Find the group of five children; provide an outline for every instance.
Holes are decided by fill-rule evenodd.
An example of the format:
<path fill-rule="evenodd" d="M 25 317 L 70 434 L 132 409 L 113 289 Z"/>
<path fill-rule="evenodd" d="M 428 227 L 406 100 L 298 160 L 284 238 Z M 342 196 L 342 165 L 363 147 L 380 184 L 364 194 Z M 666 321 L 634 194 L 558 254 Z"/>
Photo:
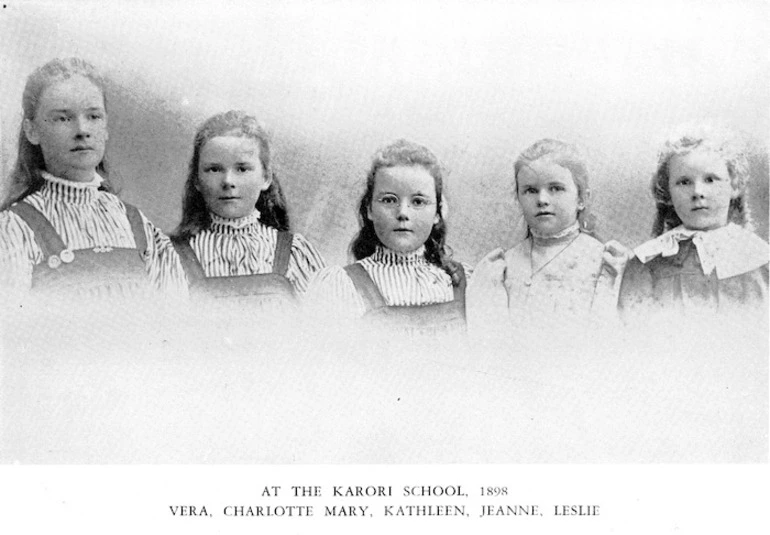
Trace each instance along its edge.
<path fill-rule="evenodd" d="M 389 328 L 427 333 L 464 329 L 466 321 L 484 323 L 486 316 L 509 318 L 511 326 L 533 319 L 590 315 L 600 318 L 658 309 L 725 311 L 767 306 L 768 244 L 752 233 L 746 195 L 749 173 L 745 152 L 721 139 L 685 135 L 665 145 L 651 185 L 658 212 L 652 239 L 630 252 L 615 242 L 604 245 L 593 236 L 588 175 L 583 159 L 573 146 L 550 138 L 538 141 L 521 153 L 514 165 L 515 194 L 527 225 L 527 237 L 506 252 L 499 248 L 486 255 L 473 270 L 452 259 L 447 247 L 446 204 L 442 171 L 437 158 L 426 147 L 400 139 L 375 153 L 358 212 L 360 228 L 351 245 L 352 265 L 327 267 L 318 250 L 301 235 L 291 232 L 286 202 L 272 163 L 269 136 L 256 118 L 237 110 L 219 114 L 205 121 L 196 134 L 184 193 L 182 221 L 170 239 L 135 209 L 112 193 L 104 158 L 108 135 L 105 87 L 102 77 L 85 61 L 73 58 L 48 62 L 29 77 L 24 92 L 18 157 L 0 217 L 0 281 L 5 292 L 23 301 L 27 295 L 94 297 L 161 295 L 258 307 L 253 310 L 294 305 L 301 299 L 308 308 L 342 323 L 364 317 Z"/>

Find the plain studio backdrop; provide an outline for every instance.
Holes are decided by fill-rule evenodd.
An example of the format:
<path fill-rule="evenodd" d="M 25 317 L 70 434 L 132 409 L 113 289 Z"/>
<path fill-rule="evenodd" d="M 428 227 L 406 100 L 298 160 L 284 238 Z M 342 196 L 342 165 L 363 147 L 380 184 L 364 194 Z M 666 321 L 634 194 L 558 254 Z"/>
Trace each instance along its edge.
<path fill-rule="evenodd" d="M 663 138 L 684 123 L 710 123 L 731 128 L 745 137 L 752 154 L 751 206 L 758 234 L 767 239 L 768 170 L 766 137 L 770 121 L 768 5 L 762 1 L 702 2 L 310 2 L 19 2 L 8 0 L 0 11 L 0 170 L 6 178 L 14 165 L 24 82 L 33 69 L 54 57 L 80 56 L 93 62 L 109 79 L 109 165 L 121 195 L 168 233 L 177 225 L 195 128 L 210 115 L 230 109 L 245 109 L 262 119 L 273 133 L 276 168 L 288 199 L 293 228 L 314 242 L 331 265 L 347 263 L 347 247 L 357 228 L 356 207 L 373 152 L 379 147 L 402 136 L 431 147 L 445 166 L 449 205 L 449 241 L 457 259 L 473 264 L 495 246 L 511 247 L 521 236 L 522 224 L 513 189 L 513 163 L 518 153 L 540 138 L 551 137 L 578 144 L 587 154 L 599 235 L 634 247 L 649 237 L 655 210 L 648 186 Z M 183 375 L 165 351 L 165 360 L 152 358 L 159 349 L 149 341 L 132 360 L 119 360 L 130 348 L 111 348 L 106 370 L 99 371 L 102 349 L 40 353 L 26 360 L 6 355 L 4 401 L 6 459 L 58 462 L 399 461 L 690 461 L 767 459 L 767 356 L 763 345 L 729 368 L 725 355 L 731 340 L 717 339 L 706 369 L 696 365 L 700 355 L 682 353 L 682 360 L 640 367 L 650 356 L 641 345 L 619 364 L 604 353 L 588 363 L 565 363 L 553 347 L 525 352 L 519 367 L 497 363 L 438 365 L 390 355 L 389 368 L 369 355 L 359 360 L 270 362 L 260 369 L 242 367 L 242 360 L 190 359 Z M 252 390 L 269 379 L 290 385 L 266 395 Z M 490 437 L 480 451 L 461 432 Z M 511 411 L 486 412 L 502 404 L 522 409 L 508 420 Z M 197 351 L 226 352 L 233 348 L 201 344 Z M 446 410 L 445 400 L 456 411 L 443 420 L 430 415 Z M 623 431 L 612 436 L 590 432 L 620 426 Z M 480 375 L 475 372 L 503 367 L 505 373 Z M 525 430 L 531 440 L 506 441 Z M 182 341 L 179 347 L 193 350 L 194 342 Z M 301 422 L 286 432 L 285 421 Z M 626 408 L 630 391 L 637 404 Z"/>

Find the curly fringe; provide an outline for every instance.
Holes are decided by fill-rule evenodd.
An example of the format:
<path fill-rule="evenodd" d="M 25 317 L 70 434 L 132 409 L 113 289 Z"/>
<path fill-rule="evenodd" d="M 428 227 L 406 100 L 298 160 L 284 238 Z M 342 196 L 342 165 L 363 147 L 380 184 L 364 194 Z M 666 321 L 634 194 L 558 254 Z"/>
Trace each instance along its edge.
<path fill-rule="evenodd" d="M 745 147 L 732 132 L 701 126 L 686 134 L 675 136 L 666 141 L 658 156 L 657 168 L 651 179 L 651 192 L 656 204 L 656 217 L 652 227 L 652 236 L 656 237 L 682 224 L 681 220 L 675 211 L 671 198 L 669 187 L 669 166 L 671 159 L 675 156 L 685 155 L 695 150 L 705 150 L 719 154 L 724 160 L 728 171 L 733 189 L 738 191 L 739 195 L 731 200 L 728 212 L 728 221 L 739 225 L 750 231 L 754 228 L 748 204 L 745 199 L 748 189 L 750 176 L 748 160 Z"/>

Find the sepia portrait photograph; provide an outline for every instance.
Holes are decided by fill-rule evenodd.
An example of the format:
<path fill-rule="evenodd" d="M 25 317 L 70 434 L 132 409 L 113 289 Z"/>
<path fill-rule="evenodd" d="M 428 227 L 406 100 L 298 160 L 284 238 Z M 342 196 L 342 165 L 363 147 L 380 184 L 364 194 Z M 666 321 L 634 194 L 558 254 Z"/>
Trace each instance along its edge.
<path fill-rule="evenodd" d="M 642 479 L 646 470 L 755 466 L 768 476 L 768 218 L 770 103 L 770 4 L 762 0 L 637 2 L 583 1 L 395 1 L 7 1 L 0 11 L 0 464 L 18 482 L 33 470 L 136 466 L 158 481 L 167 479 L 147 467 L 236 468 L 279 475 L 303 466 L 326 482 L 333 466 L 344 474 L 336 484 L 361 481 L 366 466 L 401 485 L 412 469 L 458 474 L 472 500 L 505 494 L 478 475 L 526 472 L 528 482 L 591 465 L 601 477 L 620 466 Z M 547 512 L 552 516 L 596 516 L 599 506 L 581 505 Z M 438 476 L 426 475 L 433 493 L 465 495 Z M 375 501 L 390 487 L 371 484 L 356 491 Z M 740 489 L 754 499 L 769 496 L 767 483 L 759 492 Z M 537 505 L 508 511 L 540 514 Z M 493 507 L 481 504 L 480 517 L 493 515 Z"/>

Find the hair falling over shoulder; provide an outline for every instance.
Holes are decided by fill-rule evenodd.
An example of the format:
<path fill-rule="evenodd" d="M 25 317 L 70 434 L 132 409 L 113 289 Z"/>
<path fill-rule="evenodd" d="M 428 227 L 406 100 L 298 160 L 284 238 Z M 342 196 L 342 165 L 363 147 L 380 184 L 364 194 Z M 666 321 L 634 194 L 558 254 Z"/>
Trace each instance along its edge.
<path fill-rule="evenodd" d="M 400 139 L 378 150 L 372 158 L 372 165 L 367 175 L 365 191 L 359 202 L 358 215 L 360 230 L 351 242 L 350 251 L 353 257 L 358 260 L 368 257 L 375 252 L 377 246 L 382 245 L 376 234 L 373 223 L 368 217 L 368 211 L 372 203 L 377 171 L 383 168 L 401 166 L 421 166 L 433 177 L 436 191 L 438 222 L 434 224 L 425 245 L 425 256 L 426 260 L 440 267 L 451 277 L 453 285 L 457 286 L 460 282 L 459 270 L 456 263 L 451 260 L 451 250 L 446 244 L 447 226 L 444 218 L 443 173 L 439 162 L 435 155 L 426 147 L 404 139 Z"/>
<path fill-rule="evenodd" d="M 23 119 L 31 121 L 35 119 L 40 98 L 45 90 L 54 83 L 76 76 L 84 76 L 98 88 L 103 96 L 105 109 L 107 109 L 106 81 L 92 64 L 80 58 L 71 57 L 61 59 L 57 58 L 52 60 L 33 71 L 28 77 L 23 91 L 22 102 Z M 27 138 L 22 123 L 18 137 L 18 154 L 9 184 L 4 189 L 3 196 L 0 200 L 0 208 L 5 208 L 40 189 L 43 183 L 41 173 L 46 167 L 42 151 L 39 145 L 32 144 Z M 96 168 L 104 180 L 99 188 L 107 191 L 114 192 L 109 180 L 109 175 L 105 156 Z"/>

